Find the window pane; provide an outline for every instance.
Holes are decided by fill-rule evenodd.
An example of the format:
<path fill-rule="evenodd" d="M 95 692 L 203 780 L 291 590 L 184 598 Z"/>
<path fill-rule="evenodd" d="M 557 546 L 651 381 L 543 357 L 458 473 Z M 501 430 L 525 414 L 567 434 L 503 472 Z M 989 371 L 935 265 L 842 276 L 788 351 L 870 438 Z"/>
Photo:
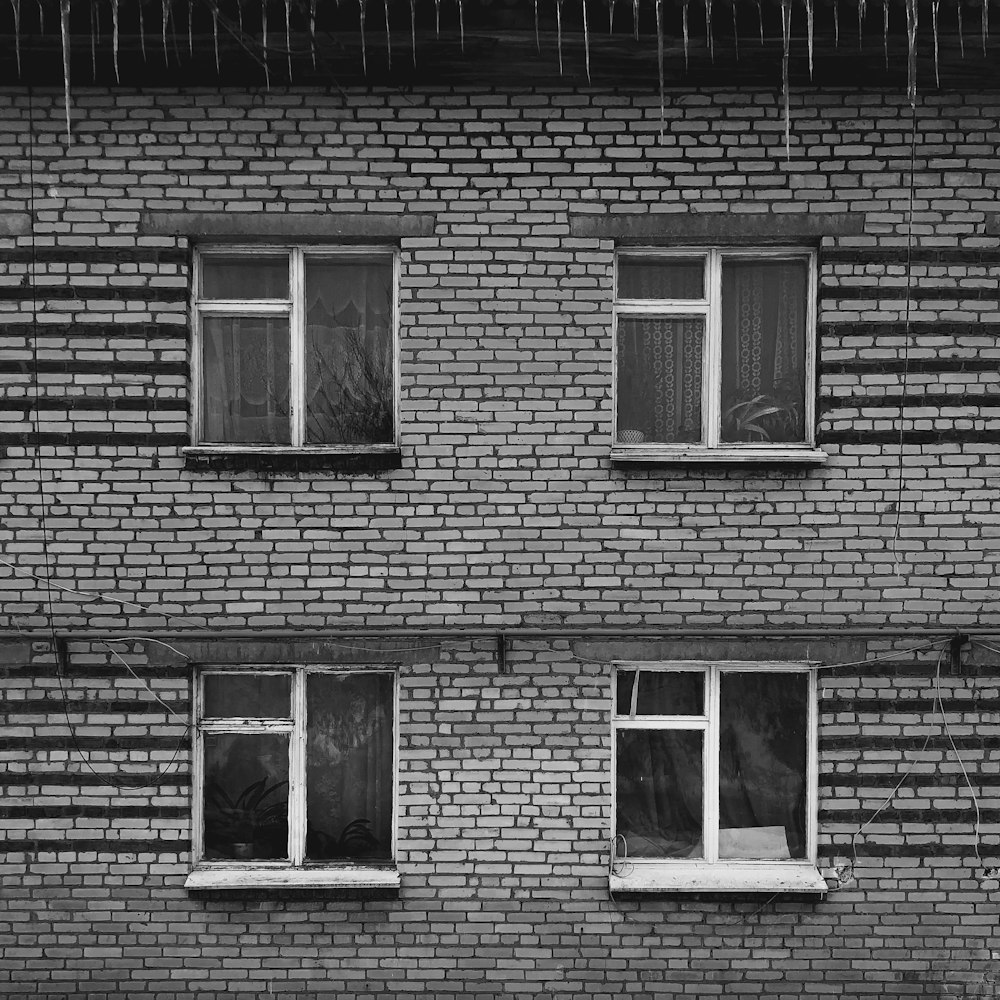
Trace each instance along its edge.
<path fill-rule="evenodd" d="M 394 678 L 387 674 L 310 674 L 307 680 L 307 833 L 306 856 L 311 861 L 346 859 L 392 860 L 393 750 Z"/>
<path fill-rule="evenodd" d="M 624 317 L 618 320 L 617 391 L 617 432 L 619 442 L 630 444 L 645 442 L 664 443 L 692 443 L 701 441 L 701 393 L 704 322 L 702 318 Z"/>
<path fill-rule="evenodd" d="M 392 266 L 390 261 L 352 261 L 312 259 L 306 262 L 306 439 L 309 444 L 347 444 L 390 443 L 394 436 L 392 321 Z"/>
<path fill-rule="evenodd" d="M 207 442 L 278 444 L 290 444 L 289 403 L 289 345 L 288 322 L 285 317 L 226 317 L 202 316 L 204 384 L 203 440 Z"/>
<path fill-rule="evenodd" d="M 625 837 L 628 857 L 699 858 L 704 856 L 702 836 L 703 764 L 703 734 L 699 731 L 622 729 L 617 732 L 616 789 L 616 833 Z"/>
<path fill-rule="evenodd" d="M 720 858 L 777 859 L 806 858 L 806 765 L 808 705 L 808 677 L 802 673 L 724 672 L 720 678 Z"/>
<path fill-rule="evenodd" d="M 704 274 L 705 268 L 703 259 L 692 259 L 664 261 L 647 261 L 620 258 L 618 264 L 618 297 L 622 299 L 704 299 Z"/>
<path fill-rule="evenodd" d="M 203 299 L 221 299 L 244 300 L 278 299 L 287 300 L 289 296 L 289 272 L 288 255 L 210 255 L 202 258 L 202 280 L 201 295 Z"/>
<path fill-rule="evenodd" d="M 288 859 L 288 736 L 284 734 L 205 734 L 204 739 L 204 827 L 205 855 L 206 859 L 263 860 Z"/>
<path fill-rule="evenodd" d="M 722 418 L 721 437 L 724 442 L 799 442 L 805 440 L 805 365 L 808 294 L 808 267 L 806 261 L 778 261 L 770 262 L 724 262 L 722 270 Z"/>
<path fill-rule="evenodd" d="M 288 675 L 235 673 L 231 674 L 206 674 L 204 680 L 204 718 L 273 718 L 284 719 L 290 717 L 290 679 Z"/>
<path fill-rule="evenodd" d="M 677 671 L 619 670 L 617 674 L 616 711 L 618 715 L 675 715 L 700 716 L 704 714 L 704 696 L 705 676 L 704 672 Z"/>

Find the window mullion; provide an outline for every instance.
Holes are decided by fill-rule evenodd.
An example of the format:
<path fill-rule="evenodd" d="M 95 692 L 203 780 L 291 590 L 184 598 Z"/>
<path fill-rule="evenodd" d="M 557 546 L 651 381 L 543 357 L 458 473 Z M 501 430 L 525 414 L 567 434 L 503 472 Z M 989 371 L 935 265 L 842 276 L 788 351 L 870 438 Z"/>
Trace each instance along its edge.
<path fill-rule="evenodd" d="M 294 726 L 290 745 L 289 794 L 289 855 L 292 865 L 299 866 L 303 864 L 305 857 L 306 813 L 305 780 L 306 763 L 305 748 L 306 726 L 306 671 L 298 668 L 293 675 L 293 714 Z"/>
<path fill-rule="evenodd" d="M 722 362 L 721 271 L 721 253 L 713 249 L 708 257 L 708 311 L 704 357 L 703 386 L 703 400 L 704 438 L 706 446 L 710 448 L 718 447 L 720 442 Z"/>
<path fill-rule="evenodd" d="M 708 726 L 705 737 L 705 780 L 704 813 L 705 858 L 708 863 L 718 862 L 719 838 L 719 752 L 720 728 L 720 670 L 714 666 L 708 673 Z"/>
<path fill-rule="evenodd" d="M 290 284 L 291 304 L 289 323 L 290 390 L 289 394 L 291 443 L 295 447 L 301 447 L 305 440 L 305 318 L 304 313 L 305 291 L 305 273 L 304 252 L 300 249 L 293 249 L 290 256 L 291 262 Z"/>

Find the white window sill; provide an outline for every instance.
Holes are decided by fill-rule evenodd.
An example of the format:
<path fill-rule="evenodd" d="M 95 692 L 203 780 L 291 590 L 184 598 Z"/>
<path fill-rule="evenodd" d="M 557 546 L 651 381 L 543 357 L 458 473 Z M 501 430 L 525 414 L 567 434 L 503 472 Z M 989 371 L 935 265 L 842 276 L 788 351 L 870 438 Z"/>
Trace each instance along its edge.
<path fill-rule="evenodd" d="M 293 868 L 253 866 L 217 866 L 213 865 L 194 869 L 185 881 L 185 890 L 247 890 L 298 889 L 398 889 L 400 885 L 399 872 L 393 867 L 363 867 L 357 866 Z"/>
<path fill-rule="evenodd" d="M 711 864 L 682 862 L 655 863 L 628 861 L 620 861 L 615 864 L 621 873 L 609 875 L 609 887 L 612 893 L 709 893 L 716 892 L 825 894 L 828 890 L 827 882 L 815 866 L 807 863 L 736 862 Z"/>
<path fill-rule="evenodd" d="M 760 464 L 764 463 L 816 465 L 825 463 L 828 457 L 826 452 L 809 446 L 734 446 L 713 448 L 615 444 L 610 455 L 612 462 L 650 464 L 683 464 L 687 463 L 720 464 Z"/>
<path fill-rule="evenodd" d="M 183 455 L 198 456 L 233 455 L 260 456 L 343 456 L 376 454 L 381 455 L 391 455 L 399 453 L 399 447 L 394 444 L 373 444 L 322 446 L 275 446 L 228 444 L 206 444 L 181 447 Z"/>

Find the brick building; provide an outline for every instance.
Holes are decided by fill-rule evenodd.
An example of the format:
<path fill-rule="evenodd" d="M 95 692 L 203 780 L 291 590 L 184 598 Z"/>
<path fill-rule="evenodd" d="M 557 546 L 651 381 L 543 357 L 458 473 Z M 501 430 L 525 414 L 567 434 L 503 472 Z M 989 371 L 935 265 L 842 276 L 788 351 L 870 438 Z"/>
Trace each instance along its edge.
<path fill-rule="evenodd" d="M 210 84 L 173 29 L 174 86 L 149 87 L 133 36 L 115 84 L 105 33 L 92 85 L 86 42 L 74 53 L 70 144 L 49 22 L 0 91 L 0 562 L 3 798 L 0 995 L 113 998 L 268 997 L 983 997 L 997 993 L 1000 606 L 997 601 L 1000 318 L 996 75 L 975 53 L 910 107 L 901 79 L 881 71 L 881 37 L 863 58 L 843 50 L 812 86 L 795 56 L 787 156 L 781 96 L 731 38 L 719 40 L 715 77 L 702 40 L 685 77 L 672 44 L 661 113 L 648 31 L 634 48 L 632 77 L 611 87 L 598 71 L 618 53 L 565 27 L 565 77 L 553 79 L 554 31 L 527 77 L 469 29 L 468 52 L 421 83 L 400 31 L 389 76 L 384 41 L 366 40 L 372 82 L 299 70 L 290 83 L 270 53 L 271 87 Z"/>

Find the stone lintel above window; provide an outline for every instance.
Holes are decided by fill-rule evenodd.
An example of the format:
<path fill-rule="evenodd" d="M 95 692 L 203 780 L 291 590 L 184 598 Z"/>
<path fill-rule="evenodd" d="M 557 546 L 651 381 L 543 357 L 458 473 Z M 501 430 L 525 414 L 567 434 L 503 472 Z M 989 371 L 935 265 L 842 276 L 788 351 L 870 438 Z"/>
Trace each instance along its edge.
<path fill-rule="evenodd" d="M 351 243 L 391 242 L 410 237 L 423 237 L 433 235 L 435 216 L 424 213 L 342 213 L 204 212 L 149 211 L 142 214 L 138 233 L 143 236 L 164 235 L 186 237 L 194 241 L 210 239 L 214 242 L 277 242 L 285 240 L 295 243 L 311 240 Z"/>

